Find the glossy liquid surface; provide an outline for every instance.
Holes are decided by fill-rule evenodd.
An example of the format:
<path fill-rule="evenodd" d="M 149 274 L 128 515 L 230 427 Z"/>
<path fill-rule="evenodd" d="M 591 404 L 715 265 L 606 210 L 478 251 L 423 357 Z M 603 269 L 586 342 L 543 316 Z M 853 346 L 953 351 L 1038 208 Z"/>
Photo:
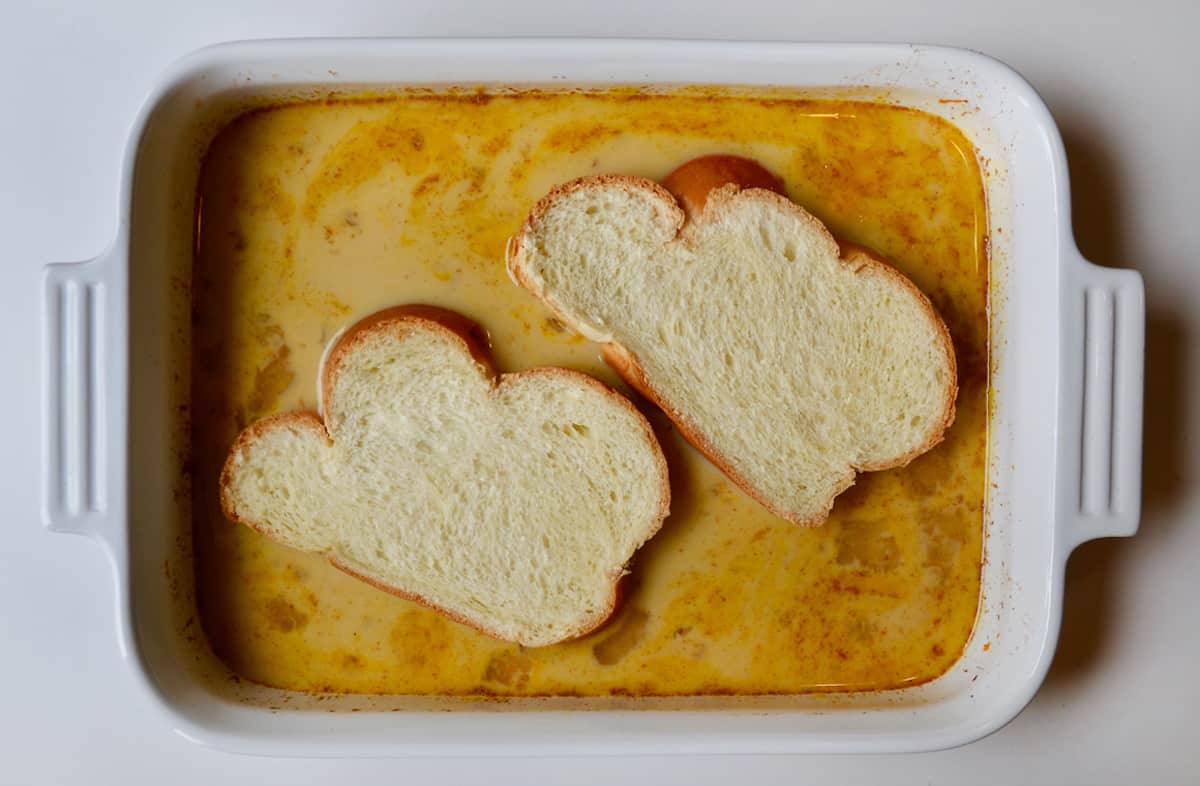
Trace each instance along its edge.
<path fill-rule="evenodd" d="M 197 594 L 203 626 L 217 654 L 241 676 L 274 686 L 313 691 L 466 695 L 776 693 L 899 687 L 937 677 L 957 659 L 972 629 L 978 603 L 986 474 L 988 278 L 982 181 L 971 144 L 951 125 L 926 114 L 880 104 L 692 92 L 657 94 L 613 93 L 410 94 L 371 100 L 303 103 L 253 111 L 220 133 L 205 159 L 201 180 L 194 284 L 193 429 Z M 238 430 L 256 417 L 283 410 L 314 407 L 317 363 L 327 340 L 342 326 L 376 309 L 404 302 L 432 303 L 461 311 L 489 331 L 499 371 L 558 364 L 586 371 L 627 392 L 588 341 L 565 330 L 505 275 L 503 248 L 533 203 L 556 183 L 589 173 L 627 173 L 659 179 L 684 160 L 715 151 L 755 157 L 783 178 L 791 197 L 822 219 L 842 239 L 869 245 L 889 258 L 932 298 L 953 333 L 961 376 L 957 418 L 942 444 L 904 469 L 861 475 L 822 527 L 807 530 L 777 519 L 739 491 L 646 406 L 671 465 L 673 515 L 633 560 L 623 605 L 610 624 L 583 639 L 535 650 L 497 641 L 344 575 L 317 556 L 298 553 L 223 518 L 216 499 L 219 469 Z"/>

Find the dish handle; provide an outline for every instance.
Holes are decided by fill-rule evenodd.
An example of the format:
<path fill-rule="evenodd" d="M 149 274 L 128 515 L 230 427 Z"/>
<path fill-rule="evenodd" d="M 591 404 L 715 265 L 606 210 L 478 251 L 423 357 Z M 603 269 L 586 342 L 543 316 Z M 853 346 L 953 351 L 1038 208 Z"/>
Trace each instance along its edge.
<path fill-rule="evenodd" d="M 1060 463 L 1060 507 L 1070 525 L 1068 549 L 1098 537 L 1131 536 L 1137 531 L 1140 516 L 1145 312 L 1143 279 L 1135 270 L 1099 267 L 1076 255 L 1066 270 L 1063 310 L 1064 319 L 1063 342 L 1064 396 L 1060 403 L 1063 408 L 1059 439 Z"/>
<path fill-rule="evenodd" d="M 43 415 L 42 520 L 51 531 L 100 536 L 117 495 L 109 485 L 110 443 L 108 406 L 121 403 L 112 389 L 124 360 L 124 348 L 114 320 L 124 294 L 115 283 L 111 252 L 86 262 L 48 265 L 44 274 Z"/>

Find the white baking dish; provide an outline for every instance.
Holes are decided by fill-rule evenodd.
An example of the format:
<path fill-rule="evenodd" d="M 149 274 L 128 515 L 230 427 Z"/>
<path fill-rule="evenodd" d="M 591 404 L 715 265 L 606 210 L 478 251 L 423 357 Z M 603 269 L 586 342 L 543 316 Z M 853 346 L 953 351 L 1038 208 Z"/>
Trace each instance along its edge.
<path fill-rule="evenodd" d="M 1135 533 L 1139 514 L 1144 314 L 1142 282 L 1135 272 L 1094 267 L 1081 258 L 1071 237 L 1065 160 L 1058 132 L 1040 98 L 1016 73 L 992 59 L 962 50 L 911 46 L 580 40 L 300 40 L 240 43 L 202 50 L 173 67 L 148 100 L 131 133 L 123 170 L 119 234 L 109 251 L 86 263 L 49 266 L 46 277 L 44 511 L 50 529 L 92 535 L 107 546 L 119 588 L 118 631 L 123 653 L 168 722 L 189 738 L 237 751 L 297 755 L 912 751 L 960 745 L 1002 727 L 1031 699 L 1049 666 L 1059 628 L 1064 565 L 1074 546 L 1093 538 Z M 192 618 L 189 495 L 179 481 L 188 446 L 177 411 L 186 404 L 188 302 L 196 164 L 217 125 L 262 96 L 418 85 L 485 84 L 713 84 L 786 86 L 901 103 L 949 118 L 974 141 L 984 164 L 992 261 L 991 301 L 993 410 L 982 600 L 978 622 L 962 659 L 941 678 L 919 687 L 876 693 L 749 698 L 471 701 L 357 696 L 311 697 L 238 682 L 211 653 Z"/>

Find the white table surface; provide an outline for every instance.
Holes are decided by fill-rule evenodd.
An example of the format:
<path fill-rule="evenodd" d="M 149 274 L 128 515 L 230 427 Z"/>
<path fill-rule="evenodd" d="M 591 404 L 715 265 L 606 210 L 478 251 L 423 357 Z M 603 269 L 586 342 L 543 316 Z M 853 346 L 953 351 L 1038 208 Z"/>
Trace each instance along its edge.
<path fill-rule="evenodd" d="M 1200 384 L 1200 98 L 1199 5 L 1191 1 L 896 0 L 706 0 L 642 2 L 403 0 L 125 0 L 117 2 L 2 0 L 0 57 L 0 235 L 7 250 L 0 254 L 0 356 L 6 357 L 9 381 L 0 388 L 0 410 L 11 414 L 0 456 L 0 491 L 9 511 L 0 530 L 0 782 L 72 784 L 355 783 L 685 783 L 776 782 L 869 783 L 1200 783 L 1200 432 L 1196 403 Z M 1015 722 L 983 741 L 949 752 L 898 757 L 793 757 L 488 760 L 282 760 L 240 757 L 203 749 L 176 735 L 133 693 L 128 669 L 118 654 L 113 621 L 113 581 L 99 547 L 88 540 L 43 532 L 38 516 L 40 267 L 47 262 L 91 258 L 114 234 L 119 153 L 136 109 L 165 65 L 201 45 L 238 38 L 322 35 L 517 35 L 526 34 L 925 42 L 977 48 L 1011 63 L 1040 89 L 1063 130 L 1074 182 L 1075 228 L 1082 250 L 1097 263 L 1137 267 L 1146 277 L 1148 330 L 1145 496 L 1141 534 L 1131 540 L 1090 543 L 1075 554 L 1069 567 L 1060 653 L 1040 694 Z"/>

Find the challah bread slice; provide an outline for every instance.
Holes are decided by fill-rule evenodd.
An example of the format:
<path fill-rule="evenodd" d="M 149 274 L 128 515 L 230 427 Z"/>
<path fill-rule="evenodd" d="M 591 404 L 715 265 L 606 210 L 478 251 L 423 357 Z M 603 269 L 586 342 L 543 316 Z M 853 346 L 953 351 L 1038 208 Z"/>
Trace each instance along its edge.
<path fill-rule="evenodd" d="M 824 522 L 836 496 L 853 483 L 856 472 L 902 466 L 939 442 L 953 418 L 957 388 L 955 359 L 948 331 L 926 297 L 903 275 L 864 249 L 848 246 L 844 252 L 819 220 L 777 192 L 778 181 L 754 162 L 730 157 L 711 157 L 687 163 L 668 178 L 681 200 L 651 180 L 620 176 L 587 177 L 556 187 L 536 205 L 507 250 L 507 265 L 513 280 L 537 296 L 566 323 L 601 346 L 606 360 L 622 377 L 666 412 L 690 441 L 748 493 L 781 517 L 806 526 Z"/>
<path fill-rule="evenodd" d="M 669 509 L 669 487 L 665 459 L 647 421 L 627 400 L 588 375 L 560 368 L 543 368 L 496 376 L 488 362 L 481 330 L 460 315 L 429 307 L 399 307 L 366 318 L 339 337 L 326 354 L 320 379 L 323 414 L 300 412 L 272 416 L 252 424 L 236 439 L 220 481 L 224 514 L 296 549 L 325 554 L 334 565 L 380 588 L 427 605 L 488 634 L 532 647 L 583 635 L 601 624 L 614 610 L 617 583 L 633 553 L 658 530 Z"/>

